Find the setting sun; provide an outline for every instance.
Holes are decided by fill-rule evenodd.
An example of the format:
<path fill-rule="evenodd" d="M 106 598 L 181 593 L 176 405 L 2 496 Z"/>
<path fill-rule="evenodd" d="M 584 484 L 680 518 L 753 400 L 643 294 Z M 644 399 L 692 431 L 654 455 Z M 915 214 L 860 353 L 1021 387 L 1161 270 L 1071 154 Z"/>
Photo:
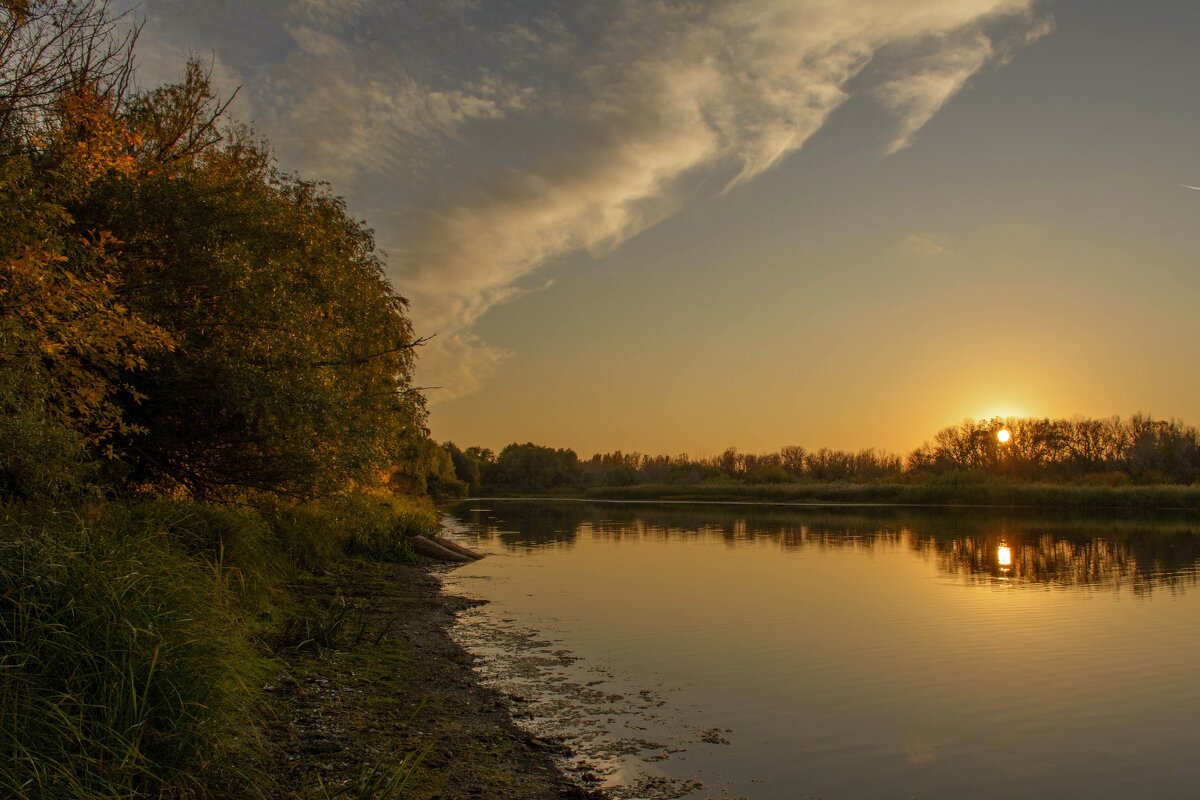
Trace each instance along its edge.
<path fill-rule="evenodd" d="M 1005 429 L 1002 429 L 997 432 L 996 436 L 999 443 L 1004 444 L 1009 442 L 1011 438 L 1011 434 L 1009 430 Z"/>

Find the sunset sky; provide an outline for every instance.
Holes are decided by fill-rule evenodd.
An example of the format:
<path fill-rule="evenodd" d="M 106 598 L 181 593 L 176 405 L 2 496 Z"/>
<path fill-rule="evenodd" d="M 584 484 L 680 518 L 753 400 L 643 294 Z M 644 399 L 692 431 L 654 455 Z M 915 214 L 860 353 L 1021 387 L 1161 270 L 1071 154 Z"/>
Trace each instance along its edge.
<path fill-rule="evenodd" d="M 138 51 L 145 86 L 175 76 L 188 54 L 207 62 L 222 93 L 242 87 L 231 111 L 270 139 L 281 168 L 328 181 L 373 228 L 420 335 L 438 334 L 424 351 L 417 379 L 429 389 L 433 437 L 496 448 L 515 440 L 573 448 L 586 458 L 598 449 L 711 455 L 731 446 L 758 453 L 789 444 L 905 451 L 966 417 L 1151 414 L 1200 422 L 1200 190 L 1200 125 L 1200 5 L 1193 0 L 1060 0 L 744 0 L 740 2 L 464 0 L 142 0 L 132 12 L 146 20 Z"/>

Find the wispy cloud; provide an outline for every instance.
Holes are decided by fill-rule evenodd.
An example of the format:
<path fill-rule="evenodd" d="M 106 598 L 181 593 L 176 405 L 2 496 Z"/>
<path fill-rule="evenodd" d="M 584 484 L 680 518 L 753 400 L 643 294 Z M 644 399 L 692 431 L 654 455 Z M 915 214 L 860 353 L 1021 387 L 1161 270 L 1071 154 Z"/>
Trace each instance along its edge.
<path fill-rule="evenodd" d="M 287 163 L 329 179 L 361 209 L 404 208 L 403 215 L 374 217 L 399 289 L 410 297 L 417 327 L 440 335 L 422 355 L 422 383 L 443 385 L 443 398 L 475 390 L 506 354 L 482 341 L 473 327 L 492 307 L 521 295 L 533 274 L 553 259 L 578 251 L 604 252 L 673 213 L 684 201 L 682 187 L 692 175 L 716 175 L 728 190 L 743 185 L 802 147 L 854 93 L 876 98 L 895 118 L 895 128 L 882 137 L 886 154 L 912 145 L 919 130 L 984 67 L 1002 62 L 1053 27 L 1036 0 L 764 0 L 694 3 L 665 0 L 618 0 L 604 4 L 547 3 L 534 13 L 518 14 L 499 4 L 387 4 L 373 0 L 307 0 L 301 3 L 263 3 L 276 35 L 267 54 L 219 52 L 221 62 L 253 84 L 250 99 L 256 118 Z M 151 0 L 151 11 L 182 13 L 178 0 Z"/>
<path fill-rule="evenodd" d="M 925 260 L 950 253 L 951 249 L 942 239 L 935 234 L 927 232 L 916 232 L 907 236 L 897 244 L 896 248 L 902 255 L 921 260 Z"/>
<path fill-rule="evenodd" d="M 442 332 L 447 354 L 471 349 L 473 324 L 493 306 L 517 296 L 522 279 L 551 259 L 578 250 L 603 251 L 669 215 L 681 201 L 674 193 L 683 177 L 702 170 L 732 170 L 727 189 L 749 181 L 804 145 L 851 95 L 851 83 L 882 50 L 889 49 L 887 66 L 866 89 L 896 116 L 896 130 L 885 147 L 887 154 L 901 150 L 974 73 L 1011 50 L 1014 36 L 1024 44 L 1049 30 L 1048 23 L 1029 3 L 986 0 L 974 2 L 890 2 L 873 3 L 764 2 L 697 8 L 663 3 L 626 4 L 594 51 L 578 61 L 582 88 L 563 112 L 588 122 L 588 135 L 566 143 L 540 163 L 494 175 L 485 185 L 429 213 L 403 249 L 397 265 L 402 286 L 412 294 L 418 319 Z M 470 376 L 457 375 L 459 363 L 433 351 L 424 368 L 447 388 L 446 397 L 476 389 L 494 367 L 486 358 L 473 358 Z M 937 243 L 927 238 L 919 243 L 927 253 Z"/>

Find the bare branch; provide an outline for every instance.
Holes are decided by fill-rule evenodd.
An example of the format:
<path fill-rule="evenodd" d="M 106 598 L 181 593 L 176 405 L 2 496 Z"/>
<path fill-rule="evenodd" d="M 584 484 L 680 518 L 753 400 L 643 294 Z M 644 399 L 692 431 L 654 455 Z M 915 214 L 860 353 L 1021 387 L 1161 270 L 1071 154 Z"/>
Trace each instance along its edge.
<path fill-rule="evenodd" d="M 307 366 L 314 367 L 345 366 L 358 365 L 398 352 L 415 348 L 424 345 L 433 338 L 436 334 L 425 337 L 420 337 L 408 343 L 403 343 L 391 348 L 365 356 L 351 359 L 312 362 Z"/>

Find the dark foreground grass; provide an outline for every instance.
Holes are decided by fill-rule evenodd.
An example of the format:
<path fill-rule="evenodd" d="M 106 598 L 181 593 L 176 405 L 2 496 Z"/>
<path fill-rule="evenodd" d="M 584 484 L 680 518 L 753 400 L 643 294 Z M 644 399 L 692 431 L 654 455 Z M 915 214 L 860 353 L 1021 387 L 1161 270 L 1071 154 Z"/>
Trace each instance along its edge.
<path fill-rule="evenodd" d="M 1122 509 L 1139 510 L 1200 510 L 1200 487 L 1173 485 L 1125 486 L 1094 486 L 992 482 L 965 483 L 875 484 L 825 483 L 765 484 L 643 485 L 623 487 L 599 487 L 586 490 L 585 497 L 596 499 L 786 502 L 795 503 L 854 503 L 944 506 L 978 506 L 1064 508 L 1084 510 Z"/>
<path fill-rule="evenodd" d="M 0 506 L 0 797 L 16 800 L 109 800 L 143 798 L 255 798 L 265 794 L 256 741 L 261 688 L 270 669 L 269 650 L 255 633 L 268 609 L 279 608 L 278 620 L 289 619 L 285 582 L 299 570 L 321 570 L 353 556 L 402 561 L 409 553 L 407 536 L 437 530 L 437 517 L 428 501 L 355 497 L 267 512 L 164 500 L 80 503 L 60 512 L 14 502 Z"/>
<path fill-rule="evenodd" d="M 9 506 L 0 521 L 0 794 L 9 798 L 201 797 L 215 794 L 254 796 L 242 739 L 262 662 L 241 633 L 235 596 L 162 529 L 130 523 L 133 515 L 98 509 L 87 514 L 42 512 Z"/>

